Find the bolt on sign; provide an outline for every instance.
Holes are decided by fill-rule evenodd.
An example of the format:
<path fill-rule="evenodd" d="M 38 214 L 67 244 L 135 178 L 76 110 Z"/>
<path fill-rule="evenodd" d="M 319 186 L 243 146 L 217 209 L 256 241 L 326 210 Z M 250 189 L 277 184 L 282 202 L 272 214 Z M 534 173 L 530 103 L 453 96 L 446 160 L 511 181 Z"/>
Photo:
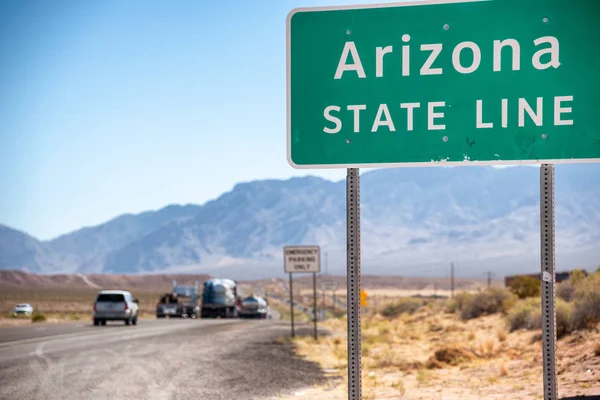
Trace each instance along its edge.
<path fill-rule="evenodd" d="M 284 271 L 287 273 L 320 273 L 320 246 L 284 246 Z"/>
<path fill-rule="evenodd" d="M 473 0 L 452 2 L 438 1 L 306 9 L 296 9 L 289 14 L 287 22 L 287 69 L 288 101 L 287 154 L 289 163 L 296 168 L 351 168 L 395 166 L 588 162 L 600 161 L 600 132 L 597 109 L 600 102 L 600 55 L 596 41 L 600 36 L 600 5 L 597 0 Z"/>

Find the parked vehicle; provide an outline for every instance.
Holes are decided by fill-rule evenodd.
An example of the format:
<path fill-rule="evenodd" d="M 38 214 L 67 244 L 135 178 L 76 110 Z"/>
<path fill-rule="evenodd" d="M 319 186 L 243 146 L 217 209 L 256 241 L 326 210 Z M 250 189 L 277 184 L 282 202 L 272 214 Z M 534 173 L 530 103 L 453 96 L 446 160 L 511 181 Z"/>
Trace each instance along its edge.
<path fill-rule="evenodd" d="M 156 307 L 156 314 L 157 318 L 163 318 L 167 316 L 171 317 L 192 318 L 197 318 L 200 310 L 199 303 L 199 283 L 197 280 L 194 286 L 177 285 L 177 281 L 174 279 L 171 293 L 167 293 L 161 297 Z"/>
<path fill-rule="evenodd" d="M 12 316 L 16 317 L 22 315 L 26 316 L 30 316 L 33 312 L 33 308 L 30 304 L 24 303 L 20 304 L 18 304 L 13 310 Z"/>
<path fill-rule="evenodd" d="M 204 282 L 202 300 L 202 307 L 201 314 L 202 318 L 215 318 L 219 317 L 226 318 L 236 318 L 238 315 L 238 303 L 237 284 L 234 280 L 228 279 L 210 279 Z"/>
<path fill-rule="evenodd" d="M 94 305 L 93 319 L 94 325 L 106 325 L 106 322 L 115 320 L 124 321 L 125 325 L 137 324 L 139 309 L 138 305 L 139 301 L 136 297 L 135 299 L 130 292 L 121 290 L 103 290 L 98 293 Z"/>
<path fill-rule="evenodd" d="M 246 298 L 241 302 L 241 306 L 238 312 L 239 318 L 255 318 L 266 319 L 270 317 L 270 310 L 267 302 L 264 298 L 257 296 L 251 296 Z"/>

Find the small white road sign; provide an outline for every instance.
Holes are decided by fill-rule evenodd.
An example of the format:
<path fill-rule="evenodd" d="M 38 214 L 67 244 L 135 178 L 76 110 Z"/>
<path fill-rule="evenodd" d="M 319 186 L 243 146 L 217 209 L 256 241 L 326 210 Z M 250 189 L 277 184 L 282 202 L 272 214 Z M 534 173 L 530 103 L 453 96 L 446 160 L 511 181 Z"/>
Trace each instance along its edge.
<path fill-rule="evenodd" d="M 338 282 L 334 280 L 323 280 L 325 281 L 321 281 L 321 289 L 327 291 L 325 290 L 333 291 L 337 290 L 338 286 Z"/>
<path fill-rule="evenodd" d="M 320 246 L 284 246 L 284 271 L 287 273 L 320 273 Z"/>

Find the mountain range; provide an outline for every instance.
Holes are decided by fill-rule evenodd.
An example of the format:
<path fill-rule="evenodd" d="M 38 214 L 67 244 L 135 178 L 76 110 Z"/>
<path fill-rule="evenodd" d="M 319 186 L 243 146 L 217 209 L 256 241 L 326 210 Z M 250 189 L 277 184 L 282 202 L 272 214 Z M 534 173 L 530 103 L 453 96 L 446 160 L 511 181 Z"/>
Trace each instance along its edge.
<path fill-rule="evenodd" d="M 122 215 L 98 226 L 84 228 L 49 241 L 41 241 L 23 232 L 0 224 L 0 269 L 13 269 L 45 274 L 62 273 L 203 273 L 232 276 L 240 279 L 282 276 L 282 246 L 298 244 L 319 244 L 322 250 L 322 270 L 339 274 L 345 272 L 346 230 L 346 181 L 334 182 L 310 176 L 280 180 L 263 180 L 236 184 L 232 190 L 202 205 L 171 205 L 156 211 Z M 539 209 L 540 181 L 538 168 L 521 166 L 508 168 L 470 167 L 376 169 L 361 174 L 361 246 L 362 272 L 366 274 L 420 276 L 440 276 L 448 273 L 450 261 L 455 263 L 458 276 L 481 276 L 489 270 L 497 276 L 524 271 L 537 272 L 540 262 Z M 600 164 L 555 165 L 556 231 L 556 257 L 558 270 L 576 268 L 595 269 L 600 263 Z"/>

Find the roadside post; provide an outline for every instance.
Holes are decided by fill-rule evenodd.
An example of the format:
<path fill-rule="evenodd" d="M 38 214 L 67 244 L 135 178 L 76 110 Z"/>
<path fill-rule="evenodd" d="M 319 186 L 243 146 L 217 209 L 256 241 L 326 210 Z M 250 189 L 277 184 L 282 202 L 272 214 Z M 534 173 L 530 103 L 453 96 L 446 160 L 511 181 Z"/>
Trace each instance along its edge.
<path fill-rule="evenodd" d="M 335 313 L 336 311 L 336 290 L 333 290 L 332 297 L 333 312 Z"/>
<path fill-rule="evenodd" d="M 556 379 L 556 322 L 555 299 L 555 263 L 554 234 L 555 226 L 554 203 L 554 166 L 550 164 L 543 164 L 540 169 L 540 204 L 541 258 L 542 300 L 541 304 L 542 310 L 542 332 L 544 387 L 544 399 L 558 399 L 558 393 Z"/>
<path fill-rule="evenodd" d="M 333 279 L 329 278 L 330 279 L 325 279 L 321 281 L 321 288 L 323 295 L 323 308 L 327 308 L 325 307 L 326 299 L 326 295 L 327 291 L 331 291 L 333 292 L 332 297 L 332 302 L 334 312 L 335 310 L 335 290 L 336 290 L 338 286 L 338 282 Z"/>
<path fill-rule="evenodd" d="M 290 297 L 290 301 L 291 321 L 291 337 L 293 338 L 295 337 L 294 322 L 294 311 L 293 290 L 293 284 L 292 273 L 289 273 L 289 279 Z"/>
<path fill-rule="evenodd" d="M 554 164 L 600 162 L 600 131 L 597 120 L 599 74 L 593 66 L 600 65 L 600 53 L 588 50 L 597 47 L 593 38 L 600 37 L 598 0 L 572 0 L 567 3 L 553 0 L 530 0 L 525 4 L 519 0 L 425 0 L 400 3 L 307 8 L 294 9 L 287 16 L 287 160 L 296 169 L 345 168 L 346 172 L 348 357 L 348 400 L 358 400 L 362 398 L 360 304 L 360 168 L 443 166 L 523 165 L 532 164 L 540 166 L 540 229 L 541 251 L 543 366 L 544 400 L 557 400 L 554 232 Z"/>
<path fill-rule="evenodd" d="M 317 273 L 313 272 L 313 308 L 314 328 L 314 339 L 317 340 L 317 318 L 318 320 L 317 313 L 317 291 L 316 278 L 316 274 Z"/>
<path fill-rule="evenodd" d="M 294 328 L 293 281 L 292 274 L 297 273 L 312 273 L 313 277 L 313 309 L 314 337 L 317 341 L 317 317 L 316 306 L 317 302 L 316 281 L 316 273 L 320 273 L 320 247 L 315 244 L 310 246 L 284 246 L 284 272 L 289 273 L 290 287 L 291 321 L 292 337 L 295 335 Z"/>

